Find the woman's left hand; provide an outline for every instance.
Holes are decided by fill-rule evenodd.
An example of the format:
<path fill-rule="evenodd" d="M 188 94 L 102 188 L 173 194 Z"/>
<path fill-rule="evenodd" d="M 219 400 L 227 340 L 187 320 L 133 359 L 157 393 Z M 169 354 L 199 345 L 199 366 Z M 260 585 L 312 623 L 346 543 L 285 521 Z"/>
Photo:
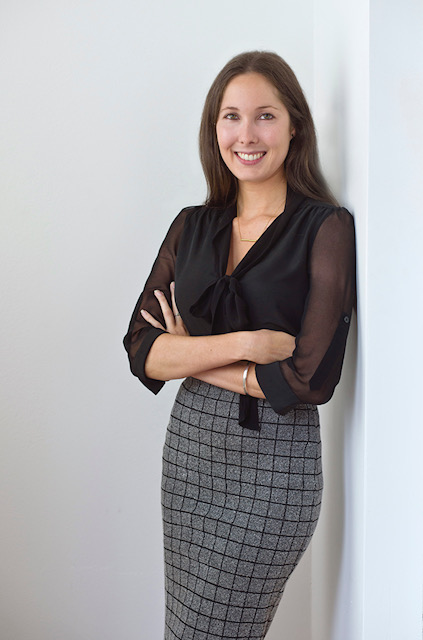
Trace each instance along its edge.
<path fill-rule="evenodd" d="M 161 329 L 170 334 L 185 336 L 190 336 L 177 309 L 175 298 L 175 284 L 173 281 L 170 285 L 171 299 L 172 307 L 170 307 L 163 292 L 156 290 L 154 293 L 160 305 L 165 322 L 165 327 L 158 321 L 145 309 L 141 309 L 141 314 L 145 320 L 154 327 Z"/>

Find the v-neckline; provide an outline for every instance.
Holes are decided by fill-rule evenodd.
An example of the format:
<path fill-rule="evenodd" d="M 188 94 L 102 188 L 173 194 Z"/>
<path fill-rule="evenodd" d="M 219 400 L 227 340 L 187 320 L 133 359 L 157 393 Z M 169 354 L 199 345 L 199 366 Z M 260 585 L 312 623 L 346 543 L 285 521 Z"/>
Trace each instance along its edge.
<path fill-rule="evenodd" d="M 227 257 L 226 262 L 226 271 L 225 275 L 231 277 L 241 264 L 245 261 L 247 257 L 250 253 L 265 235 L 267 231 L 271 228 L 279 217 L 283 215 L 286 209 L 286 203 L 282 212 L 276 216 L 274 220 L 266 227 L 262 233 L 257 239 L 250 247 L 244 255 L 234 267 L 231 273 L 228 272 L 229 261 L 231 254 L 232 239 L 233 233 L 237 233 L 233 227 L 233 223 L 236 217 L 236 216 L 232 219 L 230 227 L 229 244 L 226 253 Z"/>
<path fill-rule="evenodd" d="M 237 209 L 235 205 L 233 208 L 233 215 L 230 221 L 230 231 L 225 253 L 226 259 L 225 266 L 226 264 L 225 275 L 231 277 L 241 268 L 253 250 L 253 254 L 256 246 L 261 244 L 261 241 L 280 218 L 285 215 L 288 209 L 288 202 L 290 205 L 290 196 L 291 192 L 287 185 L 287 190 L 284 208 L 264 230 L 260 236 L 248 250 L 230 273 L 228 271 L 229 262 L 232 240 L 233 226 L 233 222 L 237 215 Z"/>

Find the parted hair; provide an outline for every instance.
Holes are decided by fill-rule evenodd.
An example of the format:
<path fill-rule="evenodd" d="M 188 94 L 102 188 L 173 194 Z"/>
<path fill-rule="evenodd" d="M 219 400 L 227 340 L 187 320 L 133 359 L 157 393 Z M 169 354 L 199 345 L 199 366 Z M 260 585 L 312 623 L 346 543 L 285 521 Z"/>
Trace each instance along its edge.
<path fill-rule="evenodd" d="M 285 162 L 285 172 L 288 186 L 294 191 L 324 202 L 337 204 L 322 174 L 319 161 L 315 128 L 309 107 L 298 80 L 289 65 L 276 53 L 264 51 L 252 51 L 239 54 L 230 60 L 219 73 L 211 86 L 206 99 L 202 115 L 199 138 L 200 157 L 207 183 L 208 190 L 206 204 L 210 206 L 225 206 L 235 203 L 237 196 L 237 180 L 224 163 L 219 150 L 216 132 L 216 124 L 225 90 L 230 81 L 240 75 L 248 73 L 258 73 L 265 77 L 276 89 L 290 116 L 291 123 L 295 130 Z"/>

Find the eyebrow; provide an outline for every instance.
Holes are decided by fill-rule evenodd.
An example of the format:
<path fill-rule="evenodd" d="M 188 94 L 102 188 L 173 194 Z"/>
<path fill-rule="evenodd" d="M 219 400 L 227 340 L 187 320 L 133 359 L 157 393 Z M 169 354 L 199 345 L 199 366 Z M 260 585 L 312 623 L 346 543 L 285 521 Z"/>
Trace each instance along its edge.
<path fill-rule="evenodd" d="M 272 105 L 266 105 L 264 106 L 260 106 L 256 108 L 256 110 L 269 109 L 269 108 L 277 110 L 279 110 L 281 109 L 277 107 Z M 240 109 L 237 107 L 233 106 L 229 106 L 227 107 L 222 107 L 221 111 L 226 110 L 233 110 L 237 111 Z"/>

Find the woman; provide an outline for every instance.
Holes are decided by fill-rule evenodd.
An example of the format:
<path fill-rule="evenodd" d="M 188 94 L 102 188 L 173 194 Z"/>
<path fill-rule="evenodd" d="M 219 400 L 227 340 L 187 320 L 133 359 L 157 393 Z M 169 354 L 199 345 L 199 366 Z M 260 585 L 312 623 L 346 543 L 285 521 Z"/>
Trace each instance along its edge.
<path fill-rule="evenodd" d="M 200 131 L 200 154 L 209 189 L 206 205 L 184 209 L 172 223 L 132 317 L 125 341 L 133 373 L 156 394 L 167 379 L 184 378 L 173 408 L 164 447 L 162 484 L 166 581 L 166 640 L 264 639 L 288 579 L 311 540 L 319 515 L 322 487 L 319 422 L 316 405 L 329 401 L 340 375 L 355 292 L 354 224 L 350 213 L 337 206 L 319 170 L 315 132 L 309 108 L 294 73 L 278 55 L 265 52 L 247 52 L 232 59 L 217 76 L 206 99 Z"/>

